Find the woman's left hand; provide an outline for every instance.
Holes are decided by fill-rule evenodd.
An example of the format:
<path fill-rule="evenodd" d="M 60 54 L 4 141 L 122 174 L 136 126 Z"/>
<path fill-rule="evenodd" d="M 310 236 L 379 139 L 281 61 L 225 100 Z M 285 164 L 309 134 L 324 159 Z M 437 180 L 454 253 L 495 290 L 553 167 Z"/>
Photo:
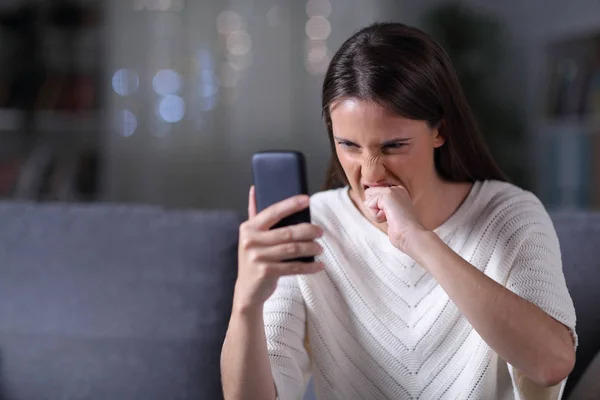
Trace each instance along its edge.
<path fill-rule="evenodd" d="M 366 189 L 364 205 L 370 218 L 377 223 L 382 223 L 387 222 L 387 234 L 393 246 L 404 252 L 407 252 L 407 243 L 411 236 L 419 232 L 425 231 L 425 229 L 418 219 L 416 215 L 412 201 L 409 194 L 405 188 L 401 186 L 393 186 L 391 187 L 374 187 Z"/>

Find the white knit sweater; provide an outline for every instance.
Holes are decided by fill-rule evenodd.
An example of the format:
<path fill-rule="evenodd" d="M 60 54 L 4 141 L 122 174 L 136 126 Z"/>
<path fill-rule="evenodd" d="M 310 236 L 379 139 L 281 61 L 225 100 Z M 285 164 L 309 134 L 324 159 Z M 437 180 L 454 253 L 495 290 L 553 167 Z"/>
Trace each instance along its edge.
<path fill-rule="evenodd" d="M 327 268 L 318 274 L 280 278 L 275 294 L 265 303 L 264 314 L 266 336 L 274 380 L 280 400 L 301 399 L 311 373 L 314 378 L 317 398 L 345 400 L 362 399 L 559 399 L 564 384 L 551 390 L 540 388 L 513 369 L 486 344 L 430 274 L 390 243 L 388 237 L 369 222 L 352 203 L 346 188 L 317 193 L 310 198 L 313 222 L 323 227 L 326 233 L 319 241 L 325 249 L 320 258 Z M 452 249 L 488 276 L 539 307 L 575 332 L 575 312 L 563 277 L 559 244 L 551 221 L 543 206 L 533 194 L 506 183 L 495 181 L 475 182 L 469 195 L 456 212 L 435 231 Z"/>

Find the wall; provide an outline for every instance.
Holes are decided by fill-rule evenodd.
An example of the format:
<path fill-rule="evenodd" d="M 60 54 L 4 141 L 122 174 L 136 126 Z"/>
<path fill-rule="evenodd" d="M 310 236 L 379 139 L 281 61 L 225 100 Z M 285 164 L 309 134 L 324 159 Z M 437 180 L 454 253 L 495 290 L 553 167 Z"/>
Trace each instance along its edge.
<path fill-rule="evenodd" d="M 591 32 L 600 30 L 600 2 L 593 0 L 577 0 L 566 2 L 555 0 L 546 1 L 538 0 L 529 0 L 524 2 L 516 1 L 495 2 L 495 11 L 507 24 L 508 29 L 512 32 L 510 44 L 513 49 L 511 61 L 512 69 L 508 69 L 504 78 L 503 85 L 518 103 L 525 117 L 529 136 L 528 157 L 531 169 L 534 173 L 533 191 L 541 192 L 548 173 L 539 163 L 542 150 L 540 141 L 544 140 L 546 127 L 541 118 L 541 108 L 547 86 L 546 46 L 551 42 L 564 40 Z M 574 164 L 575 160 L 567 161 L 568 155 L 564 153 L 565 160 L 555 160 L 560 164 Z M 566 166 L 570 172 L 573 168 Z"/>
<path fill-rule="evenodd" d="M 127 2 L 112 0 L 108 2 L 107 57 L 107 88 L 108 108 L 105 147 L 104 201 L 139 202 L 165 205 L 169 207 L 232 208 L 242 211 L 247 207 L 247 189 L 251 183 L 250 159 L 254 151 L 272 148 L 295 148 L 307 154 L 311 193 L 321 186 L 328 155 L 328 144 L 320 114 L 320 90 L 323 74 L 310 75 L 304 65 L 305 24 L 307 19 L 304 0 L 278 2 L 280 21 L 279 26 L 270 26 L 267 13 L 275 3 L 267 0 L 221 2 L 217 1 L 187 2 L 185 11 L 167 11 L 135 10 L 136 5 L 157 4 L 161 2 Z M 220 65 L 227 60 L 222 36 L 217 31 L 216 17 L 225 9 L 233 10 L 244 18 L 244 28 L 251 37 L 252 64 L 242 74 L 236 87 L 239 97 L 232 104 L 222 104 L 220 99 L 210 111 L 203 111 L 197 95 L 203 72 L 197 70 L 199 63 L 213 69 L 218 79 Z M 326 43 L 332 53 L 352 33 L 360 27 L 390 14 L 393 1 L 333 0 L 329 19 L 332 29 Z M 152 81 L 157 70 L 171 68 L 181 74 L 183 81 L 178 94 L 185 102 L 185 115 L 182 121 L 172 124 L 160 123 L 155 111 L 160 96 L 153 92 Z M 139 89 L 129 96 L 119 96 L 110 86 L 113 75 L 120 68 L 127 68 L 139 75 Z M 137 122 L 137 129 L 131 135 L 133 113 Z M 221 86 L 219 95 L 221 99 L 229 92 Z"/>
<path fill-rule="evenodd" d="M 311 75 L 304 68 L 305 1 L 278 1 L 280 25 L 270 27 L 267 12 L 275 3 L 267 0 L 219 2 L 215 1 L 187 2 L 185 12 L 135 11 L 134 4 L 161 4 L 145 0 L 127 1 L 112 0 L 108 3 L 107 56 L 108 119 L 107 117 L 105 200 L 154 203 L 174 207 L 229 207 L 242 210 L 246 207 L 247 189 L 251 182 L 250 157 L 254 151 L 269 148 L 296 148 L 307 154 L 311 192 L 320 187 L 328 157 L 328 144 L 320 114 L 320 89 L 323 74 Z M 467 3 L 498 16 L 506 25 L 506 45 L 511 54 L 500 76 L 496 77 L 501 94 L 515 101 L 517 110 L 526 118 L 530 131 L 534 129 L 537 103 L 543 86 L 544 44 L 549 40 L 594 28 L 600 24 L 600 2 L 589 0 L 577 0 L 568 5 L 558 0 L 546 1 L 541 0 L 496 2 L 469 0 Z M 202 111 L 194 92 L 199 84 L 197 66 L 202 48 L 209 56 L 216 75 L 225 58 L 222 38 L 216 30 L 216 16 L 225 9 L 231 9 L 243 16 L 252 41 L 252 64 L 245 70 L 237 86 L 239 97 L 232 105 L 219 104 L 209 111 Z M 333 0 L 329 19 L 332 29 L 326 45 L 334 52 L 345 39 L 362 26 L 376 20 L 395 20 L 417 25 L 424 11 L 442 1 L 432 0 L 399 4 L 391 0 L 363 1 Z M 173 124 L 158 122 L 154 109 L 159 98 L 152 89 L 152 77 L 161 68 L 172 68 L 181 73 L 184 80 L 180 94 L 186 102 L 186 113 L 183 121 Z M 113 73 L 120 68 L 130 68 L 140 73 L 139 91 L 128 97 L 117 96 L 109 86 Z M 118 135 L 125 121 L 122 113 L 124 109 L 133 110 L 138 122 L 137 131 L 128 138 Z"/>
<path fill-rule="evenodd" d="M 596 0 L 576 0 L 568 2 L 557 0 L 530 0 L 522 1 L 516 0 L 500 1 L 478 0 L 464 0 L 463 2 L 496 17 L 504 26 L 507 57 L 498 76 L 494 76 L 496 94 L 512 103 L 517 113 L 523 118 L 527 134 L 527 146 L 523 149 L 515 148 L 516 155 L 525 161 L 532 176 L 531 189 L 539 194 L 548 173 L 540 166 L 541 152 L 540 140 L 544 140 L 545 127 L 541 120 L 541 104 L 544 98 L 547 85 L 546 72 L 546 47 L 549 43 L 600 30 L 600 3 Z M 420 13 L 435 5 L 443 2 L 439 0 L 431 0 L 426 3 L 421 3 Z M 562 161 L 568 164 L 573 161 Z"/>

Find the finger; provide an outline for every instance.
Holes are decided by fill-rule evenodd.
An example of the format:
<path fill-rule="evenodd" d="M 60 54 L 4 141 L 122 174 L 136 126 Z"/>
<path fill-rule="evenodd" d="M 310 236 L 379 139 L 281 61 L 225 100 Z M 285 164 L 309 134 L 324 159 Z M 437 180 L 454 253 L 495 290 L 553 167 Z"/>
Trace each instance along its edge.
<path fill-rule="evenodd" d="M 323 236 L 323 229 L 316 225 L 309 223 L 302 223 L 300 224 L 292 225 L 263 232 L 256 232 L 253 236 L 253 245 L 260 246 L 271 246 L 284 243 L 298 241 L 311 241 Z"/>
<path fill-rule="evenodd" d="M 373 196 L 370 196 L 365 199 L 364 203 L 367 208 L 375 209 L 377 208 L 378 198 Z"/>
<path fill-rule="evenodd" d="M 382 192 L 388 189 L 387 187 L 371 187 L 365 190 L 365 197 L 370 197 L 377 196 L 381 195 Z"/>
<path fill-rule="evenodd" d="M 306 209 L 309 205 L 309 197 L 306 195 L 297 195 L 276 203 L 263 210 L 255 216 L 253 223 L 258 230 L 265 230 L 269 229 L 284 218 L 304 209 Z"/>
<path fill-rule="evenodd" d="M 248 216 L 249 218 L 253 218 L 256 216 L 257 212 L 256 205 L 255 190 L 255 186 L 251 185 L 249 192 L 248 207 Z"/>
<path fill-rule="evenodd" d="M 384 210 L 380 210 L 376 213 L 375 217 L 375 221 L 379 223 L 382 223 L 387 221 L 387 218 L 385 213 Z"/>
<path fill-rule="evenodd" d="M 323 250 L 321 245 L 313 241 L 307 241 L 305 242 L 290 242 L 262 248 L 255 250 L 259 253 L 257 261 L 268 262 L 280 262 L 284 260 L 289 260 L 302 257 L 309 257 L 316 256 L 322 253 Z"/>
<path fill-rule="evenodd" d="M 365 209 L 366 215 L 367 213 L 370 218 L 374 218 L 376 214 L 378 211 L 378 209 L 371 207 L 366 206 Z"/>
<path fill-rule="evenodd" d="M 317 261 L 309 263 L 303 262 L 284 262 L 271 264 L 270 266 L 275 272 L 278 276 L 291 275 L 310 274 L 317 273 L 323 271 L 325 268 L 324 263 Z"/>

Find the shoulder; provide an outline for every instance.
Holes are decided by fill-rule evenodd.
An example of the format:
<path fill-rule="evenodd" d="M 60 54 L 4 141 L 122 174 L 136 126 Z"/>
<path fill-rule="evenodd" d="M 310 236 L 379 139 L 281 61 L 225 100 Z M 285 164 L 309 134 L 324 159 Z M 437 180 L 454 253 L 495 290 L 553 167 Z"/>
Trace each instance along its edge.
<path fill-rule="evenodd" d="M 479 212 L 473 214 L 474 222 L 485 225 L 492 231 L 501 232 L 507 235 L 514 235 L 519 233 L 528 234 L 539 231 L 554 235 L 554 228 L 550 217 L 545 207 L 536 195 L 529 191 L 518 187 L 510 183 L 490 180 L 481 183 L 475 206 Z"/>
<path fill-rule="evenodd" d="M 333 203 L 339 202 L 340 196 L 345 193 L 343 192 L 349 189 L 346 187 L 342 187 L 340 188 L 331 189 L 327 190 L 319 191 L 315 193 L 310 196 L 310 203 L 311 207 L 315 206 L 316 207 Z"/>
<path fill-rule="evenodd" d="M 310 196 L 310 204 L 311 214 L 318 216 L 325 214 L 331 213 L 334 209 L 339 209 L 343 202 L 344 190 L 347 190 L 347 188 L 336 188 L 338 189 L 333 189 L 321 191 L 317 192 Z"/>
<path fill-rule="evenodd" d="M 312 222 L 325 228 L 331 230 L 336 230 L 343 222 L 347 224 L 350 220 L 348 217 L 348 202 L 350 201 L 347 196 L 347 187 L 334 189 L 317 192 L 310 197 L 310 212 Z"/>

